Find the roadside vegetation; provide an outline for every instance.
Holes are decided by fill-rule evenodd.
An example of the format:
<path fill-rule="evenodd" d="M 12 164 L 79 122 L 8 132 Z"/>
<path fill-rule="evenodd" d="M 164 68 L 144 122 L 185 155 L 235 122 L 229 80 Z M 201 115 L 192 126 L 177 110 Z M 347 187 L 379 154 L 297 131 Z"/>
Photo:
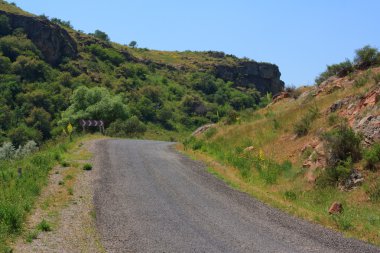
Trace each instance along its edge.
<path fill-rule="evenodd" d="M 351 126 L 357 126 L 361 120 L 369 115 L 379 115 L 378 102 L 366 107 L 359 107 L 370 94 L 378 94 L 379 72 L 376 63 L 366 64 L 367 69 L 355 69 L 350 75 L 339 79 L 330 86 L 299 88 L 301 94 L 295 97 L 290 96 L 263 109 L 249 113 L 240 113 L 237 120 L 223 122 L 218 124 L 199 135 L 186 138 L 183 142 L 182 149 L 195 158 L 205 161 L 209 166 L 208 170 L 234 188 L 244 191 L 271 205 L 279 208 L 289 213 L 343 232 L 346 236 L 355 237 L 380 246 L 380 180 L 380 152 L 379 143 L 366 144 L 365 137 L 359 128 L 354 130 Z M 335 202 L 341 203 L 344 210 L 340 213 L 328 214 L 329 207 Z M 357 51 L 357 59 L 370 48 L 366 47 Z M 356 118 L 350 115 L 350 108 L 360 108 L 355 112 Z M 362 82 L 361 86 L 356 84 Z"/>

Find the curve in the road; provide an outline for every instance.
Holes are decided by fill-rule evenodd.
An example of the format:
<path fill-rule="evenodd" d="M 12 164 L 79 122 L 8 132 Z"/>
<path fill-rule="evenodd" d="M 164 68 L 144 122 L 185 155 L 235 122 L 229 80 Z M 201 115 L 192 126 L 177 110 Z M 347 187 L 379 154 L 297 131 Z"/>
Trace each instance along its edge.
<path fill-rule="evenodd" d="M 380 252 L 378 248 L 357 240 L 344 238 L 338 233 L 290 216 L 264 204 L 244 193 L 236 191 L 206 172 L 203 165 L 179 154 L 172 147 L 174 143 L 136 140 L 103 140 L 98 142 L 96 162 L 101 169 L 101 176 L 97 183 L 94 197 L 97 225 L 107 252 L 292 252 L 342 252 L 349 253 Z"/>

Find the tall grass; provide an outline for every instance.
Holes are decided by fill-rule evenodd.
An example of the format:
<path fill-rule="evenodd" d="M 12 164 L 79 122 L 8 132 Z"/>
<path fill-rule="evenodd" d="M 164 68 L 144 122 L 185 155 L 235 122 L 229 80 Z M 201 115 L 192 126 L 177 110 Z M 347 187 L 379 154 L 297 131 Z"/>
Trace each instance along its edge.
<path fill-rule="evenodd" d="M 49 172 L 60 159 L 62 154 L 67 150 L 69 143 L 63 143 L 58 144 L 50 143 L 45 145 L 40 151 L 20 160 L 0 160 L 0 252 L 6 251 L 6 241 L 11 237 L 20 233 L 26 216 L 31 210 L 36 199 L 39 195 L 43 186 L 47 184 Z M 17 168 L 22 168 L 21 176 Z"/>

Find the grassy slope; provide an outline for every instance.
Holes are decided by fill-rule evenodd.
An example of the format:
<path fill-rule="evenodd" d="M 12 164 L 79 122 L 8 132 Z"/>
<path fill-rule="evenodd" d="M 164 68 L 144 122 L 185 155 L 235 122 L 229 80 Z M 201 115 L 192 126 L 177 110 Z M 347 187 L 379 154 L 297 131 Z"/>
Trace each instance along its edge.
<path fill-rule="evenodd" d="M 243 118 L 240 124 L 229 126 L 218 126 L 215 134 L 211 136 L 206 133 L 188 147 L 199 149 L 197 151 L 187 150 L 192 156 L 204 160 L 209 164 L 211 172 L 222 178 L 234 187 L 249 193 L 263 201 L 295 215 L 343 232 L 347 236 L 351 236 L 362 239 L 380 246 L 380 204 L 369 201 L 367 190 L 380 176 L 379 172 L 362 171 L 365 177 L 365 182 L 363 186 L 348 192 L 342 192 L 335 188 L 318 189 L 306 181 L 304 174 L 306 170 L 301 168 L 303 160 L 301 152 L 302 147 L 318 137 L 322 129 L 328 129 L 326 109 L 336 101 L 351 95 L 365 94 L 372 87 L 376 85 L 374 80 L 370 79 L 364 86 L 338 90 L 330 94 L 323 94 L 314 98 L 310 96 L 293 100 L 284 100 Z M 313 124 L 310 132 L 306 137 L 294 138 L 293 124 L 301 118 L 311 106 L 317 106 L 322 114 Z M 340 216 L 329 215 L 327 211 L 333 201 L 340 201 L 344 206 L 344 211 Z M 265 161 L 274 160 L 280 164 L 288 159 L 293 165 L 291 169 L 281 165 L 279 170 L 269 168 L 274 165 Z M 241 150 L 252 145 L 255 149 L 251 157 Z M 358 73 L 359 77 L 366 73 Z"/>
<path fill-rule="evenodd" d="M 6 3 L 1 0 L 0 1 L 0 10 L 2 10 L 10 13 L 22 15 L 29 16 L 34 16 L 34 15 L 23 10 L 19 8 L 18 7 L 11 4 Z"/>

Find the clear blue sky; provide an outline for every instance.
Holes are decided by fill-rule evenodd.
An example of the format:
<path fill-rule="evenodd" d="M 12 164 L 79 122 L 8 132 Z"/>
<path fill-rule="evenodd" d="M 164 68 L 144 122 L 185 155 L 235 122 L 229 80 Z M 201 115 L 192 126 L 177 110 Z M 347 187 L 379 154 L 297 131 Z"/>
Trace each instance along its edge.
<path fill-rule="evenodd" d="M 63 1 L 47 0 L 13 0 L 17 5 L 30 12 L 68 20 L 73 24 L 74 28 L 88 33 L 98 29 L 106 32 L 114 42 L 126 44 L 135 39 L 140 47 L 163 50 L 216 50 L 260 61 L 275 63 L 279 66 L 282 73 L 282 79 L 289 85 L 313 84 L 315 76 L 324 70 L 326 65 L 339 62 L 354 56 L 354 50 L 368 44 L 376 47 L 380 46 L 380 0 L 260 0 L 133 0 L 67 0 Z"/>

